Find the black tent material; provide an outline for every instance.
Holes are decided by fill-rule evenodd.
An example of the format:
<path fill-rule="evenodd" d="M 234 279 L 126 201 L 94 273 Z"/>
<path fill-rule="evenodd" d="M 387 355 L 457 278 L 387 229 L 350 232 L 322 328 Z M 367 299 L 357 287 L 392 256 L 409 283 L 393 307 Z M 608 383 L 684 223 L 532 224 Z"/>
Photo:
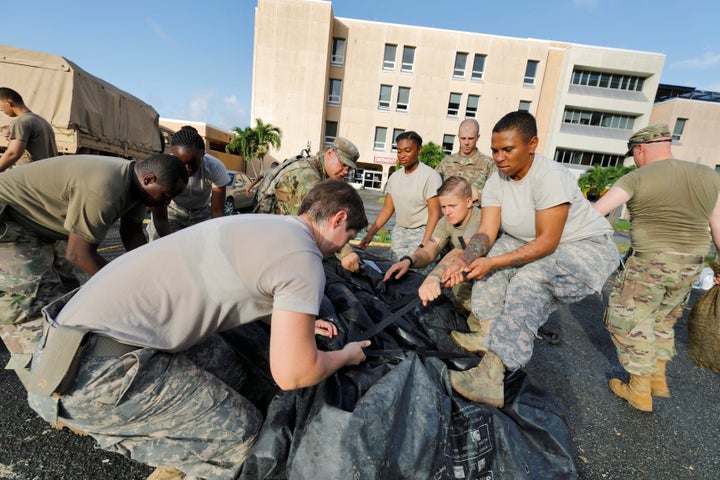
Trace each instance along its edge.
<path fill-rule="evenodd" d="M 555 402 L 521 370 L 507 377 L 505 387 L 506 405 L 502 410 L 469 401 L 455 394 L 449 385 L 448 369 L 467 369 L 480 360 L 457 347 L 449 338 L 450 329 L 466 330 L 465 314 L 450 298 L 442 297 L 427 307 L 416 306 L 372 339 L 373 345 L 367 351 L 368 360 L 359 366 L 343 369 L 317 386 L 282 393 L 271 381 L 267 357 L 268 330 L 257 323 L 233 330 L 225 335 L 250 367 L 249 378 L 243 393 L 267 415 L 259 437 L 242 469 L 242 479 L 533 479 L 542 478 L 565 479 L 577 478 L 567 426 Z M 415 298 L 423 277 L 412 273 L 402 280 L 382 283 L 382 275 L 365 263 L 358 275 L 347 274 L 334 259 L 326 262 L 327 288 L 321 316 L 337 324 L 340 335 L 331 341 L 317 337 L 321 349 L 337 349 Z M 390 263 L 363 253 L 363 258 L 385 270 Z"/>

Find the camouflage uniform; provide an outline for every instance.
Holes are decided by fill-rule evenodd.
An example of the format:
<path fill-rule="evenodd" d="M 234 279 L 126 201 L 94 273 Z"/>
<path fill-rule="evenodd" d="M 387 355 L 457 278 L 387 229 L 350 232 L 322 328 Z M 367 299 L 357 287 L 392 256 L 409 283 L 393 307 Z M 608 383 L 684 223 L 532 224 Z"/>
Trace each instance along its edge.
<path fill-rule="evenodd" d="M 49 241 L 43 238 L 34 231 L 13 220 L 5 212 L 0 215 L 0 225 L 4 231 L 0 239 L 0 264 L 2 268 L 0 275 L 0 324 L 19 324 L 39 317 L 41 308 L 52 300 L 79 286 L 79 281 L 74 274 L 72 266 L 65 257 L 66 241 Z"/>
<path fill-rule="evenodd" d="M 123 455 L 152 466 L 174 466 L 189 476 L 201 478 L 236 478 L 262 424 L 262 415 L 250 402 L 236 391 L 243 377 L 237 374 L 239 366 L 233 351 L 217 334 L 182 354 L 165 353 L 149 348 L 142 348 L 118 357 L 102 357 L 86 352 L 77 373 L 75 384 L 84 387 L 72 388 L 61 397 L 45 397 L 29 393 L 28 404 L 48 422 L 57 423 L 57 411 L 47 406 L 55 402 L 65 424 L 93 436 L 101 448 Z M 148 436 L 148 418 L 152 419 L 153 434 Z"/>
<path fill-rule="evenodd" d="M 616 278 L 609 298 L 605 321 L 606 327 L 616 347 L 620 363 L 628 372 L 638 375 L 650 375 L 656 372 L 656 360 L 671 360 L 675 356 L 674 335 L 674 325 L 683 314 L 683 307 L 690 293 L 691 285 L 697 280 L 703 264 L 683 264 L 631 256 L 626 262 L 626 266 L 621 275 Z"/>
<path fill-rule="evenodd" d="M 451 176 L 458 176 L 467 179 L 477 191 L 480 195 L 488 178 L 496 169 L 493 159 L 476 149 L 472 155 L 468 156 L 463 156 L 458 153 L 451 154 L 445 157 L 436 168 L 436 170 L 444 180 Z"/>
<path fill-rule="evenodd" d="M 260 213 L 286 215 L 297 215 L 302 201 L 315 185 L 328 178 L 323 165 L 323 153 L 319 152 L 311 157 L 298 156 L 287 160 L 268 172 L 263 179 L 258 189 L 257 196 L 257 204 L 253 213 Z"/>
<path fill-rule="evenodd" d="M 558 303 L 574 303 L 593 293 L 600 293 L 607 278 L 616 269 L 619 262 L 617 248 L 611 235 L 602 235 L 560 244 L 552 254 L 518 267 L 506 267 L 495 270 L 474 283 L 471 303 L 473 315 L 482 320 L 493 320 L 491 332 L 482 342 L 485 346 L 500 357 L 507 369 L 515 370 L 525 365 L 531 358 L 534 340 L 538 330 L 547 320 L 550 313 L 556 308 Z M 498 256 L 520 248 L 525 243 L 505 233 L 495 242 L 488 256 Z"/>

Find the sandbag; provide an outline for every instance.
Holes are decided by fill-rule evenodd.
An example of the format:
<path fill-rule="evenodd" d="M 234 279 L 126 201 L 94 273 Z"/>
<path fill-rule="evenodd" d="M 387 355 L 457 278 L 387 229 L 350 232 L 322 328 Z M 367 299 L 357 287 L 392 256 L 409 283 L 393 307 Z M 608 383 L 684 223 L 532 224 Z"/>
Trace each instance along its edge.
<path fill-rule="evenodd" d="M 372 339 L 373 345 L 367 351 L 367 360 L 360 365 L 343 369 L 316 386 L 282 393 L 273 383 L 267 369 L 267 327 L 253 324 L 226 333 L 227 337 L 255 368 L 255 377 L 242 392 L 266 414 L 262 429 L 242 468 L 241 479 L 330 479 L 349 478 L 376 479 L 529 479 L 536 478 L 577 479 L 568 428 L 556 403 L 521 370 L 507 376 L 505 384 L 506 405 L 502 410 L 466 400 L 452 392 L 447 369 L 466 369 L 478 364 L 479 358 L 460 349 L 449 338 L 449 330 L 467 331 L 466 313 L 445 296 L 427 307 L 416 307 Z M 317 336 L 320 348 L 331 350 L 342 346 L 415 297 L 423 277 L 411 272 L 402 280 L 382 283 L 382 275 L 364 265 L 359 274 L 350 275 L 333 259 L 326 261 L 327 289 L 320 316 L 336 323 L 340 335 L 332 340 Z M 384 272 L 391 263 L 372 258 Z M 260 359 L 251 357 L 261 351 Z"/>
<path fill-rule="evenodd" d="M 714 285 L 699 298 L 690 310 L 688 318 L 688 331 L 689 355 L 695 364 L 703 368 L 707 368 L 720 373 L 720 285 Z M 713 262 L 710 266 L 716 275 L 720 270 L 720 264 Z"/>

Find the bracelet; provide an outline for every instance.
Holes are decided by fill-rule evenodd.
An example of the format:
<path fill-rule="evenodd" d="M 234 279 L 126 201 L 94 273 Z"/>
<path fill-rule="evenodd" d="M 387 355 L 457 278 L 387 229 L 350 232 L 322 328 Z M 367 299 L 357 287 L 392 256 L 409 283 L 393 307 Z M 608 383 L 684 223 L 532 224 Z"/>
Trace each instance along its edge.
<path fill-rule="evenodd" d="M 406 259 L 409 261 L 409 267 L 412 267 L 413 263 L 413 261 L 411 257 L 407 255 L 405 255 L 398 260 L 401 261 L 402 261 Z"/>

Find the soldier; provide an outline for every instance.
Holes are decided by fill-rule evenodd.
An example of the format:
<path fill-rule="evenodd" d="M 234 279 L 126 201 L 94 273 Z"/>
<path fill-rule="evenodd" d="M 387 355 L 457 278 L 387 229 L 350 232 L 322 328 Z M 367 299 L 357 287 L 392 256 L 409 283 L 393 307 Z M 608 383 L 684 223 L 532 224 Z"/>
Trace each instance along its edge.
<path fill-rule="evenodd" d="M 323 151 L 309 157 L 300 155 L 286 160 L 270 171 L 264 176 L 257 191 L 256 202 L 253 212 L 260 213 L 286 215 L 297 215 L 302 202 L 312 188 L 322 180 L 330 178 L 341 180 L 348 174 L 350 168 L 356 169 L 356 162 L 359 157 L 359 152 L 356 146 L 346 138 L 336 137 L 332 144 Z M 347 244 L 338 255 L 344 268 L 351 271 L 359 271 L 359 257 Z"/>
<path fill-rule="evenodd" d="M 6 150 L 0 157 L 0 172 L 4 171 L 16 164 L 27 150 L 31 161 L 58 156 L 54 132 L 49 122 L 31 111 L 24 103 L 22 98 L 16 91 L 3 86 L 0 90 L 0 110 L 14 119 L 10 126 L 10 133 L 8 146 Z"/>
<path fill-rule="evenodd" d="M 655 124 L 637 131 L 629 139 L 627 156 L 632 156 L 638 169 L 620 178 L 594 206 L 603 216 L 626 202 L 632 219 L 631 240 L 633 254 L 626 262 L 624 271 L 616 280 L 609 298 L 605 320 L 607 328 L 615 345 L 620 363 L 629 373 L 628 384 L 616 378 L 610 380 L 610 389 L 636 409 L 648 412 L 652 411 L 652 397 L 670 397 L 666 376 L 666 366 L 675 354 L 674 326 L 682 311 L 691 286 L 699 276 L 711 238 L 720 252 L 720 176 L 709 167 L 673 158 L 671 150 L 672 136 L 666 124 Z"/>
<path fill-rule="evenodd" d="M 443 180 L 451 176 L 458 176 L 466 178 L 473 186 L 473 199 L 478 207 L 480 207 L 481 194 L 487 180 L 495 169 L 495 165 L 491 157 L 484 154 L 477 149 L 477 143 L 479 139 L 479 123 L 474 119 L 464 119 L 458 129 L 458 138 L 460 147 L 458 152 L 445 157 L 436 168 Z"/>
<path fill-rule="evenodd" d="M 572 173 L 563 166 L 535 153 L 538 141 L 535 119 L 529 112 L 517 111 L 505 115 L 493 128 L 491 146 L 497 168 L 484 187 L 481 224 L 463 252 L 452 260 L 440 262 L 434 273 L 450 287 L 460 284 L 465 278 L 474 279 L 471 304 L 473 315 L 489 325 L 487 336 L 483 331 L 452 336 L 461 347 L 470 351 L 485 353 L 479 365 L 469 370 L 450 372 L 451 384 L 457 392 L 468 399 L 499 407 L 504 406 L 504 371 L 520 369 L 531 359 L 534 337 L 557 303 L 572 303 L 601 290 L 606 280 L 620 262 L 610 223 L 593 208 L 583 196 Z M 422 290 L 418 293 L 425 304 L 437 297 L 438 293 Z M 504 233 L 497 238 L 501 225 Z"/>
<path fill-rule="evenodd" d="M 30 406 L 47 421 L 91 434 L 103 448 L 159 468 L 151 478 L 236 478 L 262 425 L 262 413 L 232 387 L 242 363 L 227 363 L 229 346 L 216 334 L 263 318 L 270 324 L 269 365 L 272 378 L 283 391 L 316 385 L 342 367 L 362 363 L 369 340 L 347 343 L 341 350 L 318 351 L 315 334 L 335 338 L 338 329 L 330 322 L 317 319 L 326 281 L 321 259 L 336 252 L 368 224 L 361 197 L 350 185 L 334 179 L 318 183 L 307 195 L 296 216 L 240 215 L 215 219 L 178 232 L 118 258 L 92 278 L 70 299 L 64 298 L 44 310 L 49 320 L 41 348 L 34 355 L 28 389 Z M 79 360 L 73 369 L 72 358 Z"/>
<path fill-rule="evenodd" d="M 467 242 L 479 227 L 481 216 L 480 210 L 473 205 L 471 184 L 465 179 L 457 176 L 451 176 L 446 179 L 437 191 L 440 207 L 443 214 L 438 223 L 429 241 L 424 245 L 418 248 L 411 254 L 403 257 L 389 268 L 384 277 L 384 281 L 401 278 L 410 268 L 421 268 L 434 262 L 437 256 L 441 253 L 449 242 L 453 249 L 444 258 L 451 259 L 461 253 Z M 453 288 L 453 295 L 470 312 L 470 301 L 471 285 L 466 282 Z M 437 288 L 440 292 L 440 286 L 437 276 L 429 275 L 425 280 L 420 288 Z M 472 328 L 477 323 L 472 316 L 468 321 Z"/>
<path fill-rule="evenodd" d="M 125 249 L 130 250 L 147 242 L 141 227 L 148 206 L 166 205 L 185 188 L 188 174 L 179 159 L 170 155 L 159 154 L 139 162 L 105 156 L 71 155 L 33 162 L 0 175 L 0 223 L 2 233 L 0 240 L 0 324 L 19 324 L 39 316 L 41 308 L 49 301 L 77 287 L 79 283 L 72 270 L 73 265 L 91 276 L 108 263 L 96 250 L 112 224 L 120 219 L 120 233 Z"/>
<path fill-rule="evenodd" d="M 204 140 L 193 126 L 184 126 L 173 135 L 171 142 L 172 153 L 182 161 L 188 172 L 189 178 L 187 187 L 183 193 L 175 197 L 168 206 L 162 205 L 151 209 L 152 221 L 148 223 L 146 230 L 150 241 L 208 219 L 224 216 L 224 210 L 226 195 L 226 186 L 229 180 L 227 169 L 219 159 L 206 153 Z"/>

